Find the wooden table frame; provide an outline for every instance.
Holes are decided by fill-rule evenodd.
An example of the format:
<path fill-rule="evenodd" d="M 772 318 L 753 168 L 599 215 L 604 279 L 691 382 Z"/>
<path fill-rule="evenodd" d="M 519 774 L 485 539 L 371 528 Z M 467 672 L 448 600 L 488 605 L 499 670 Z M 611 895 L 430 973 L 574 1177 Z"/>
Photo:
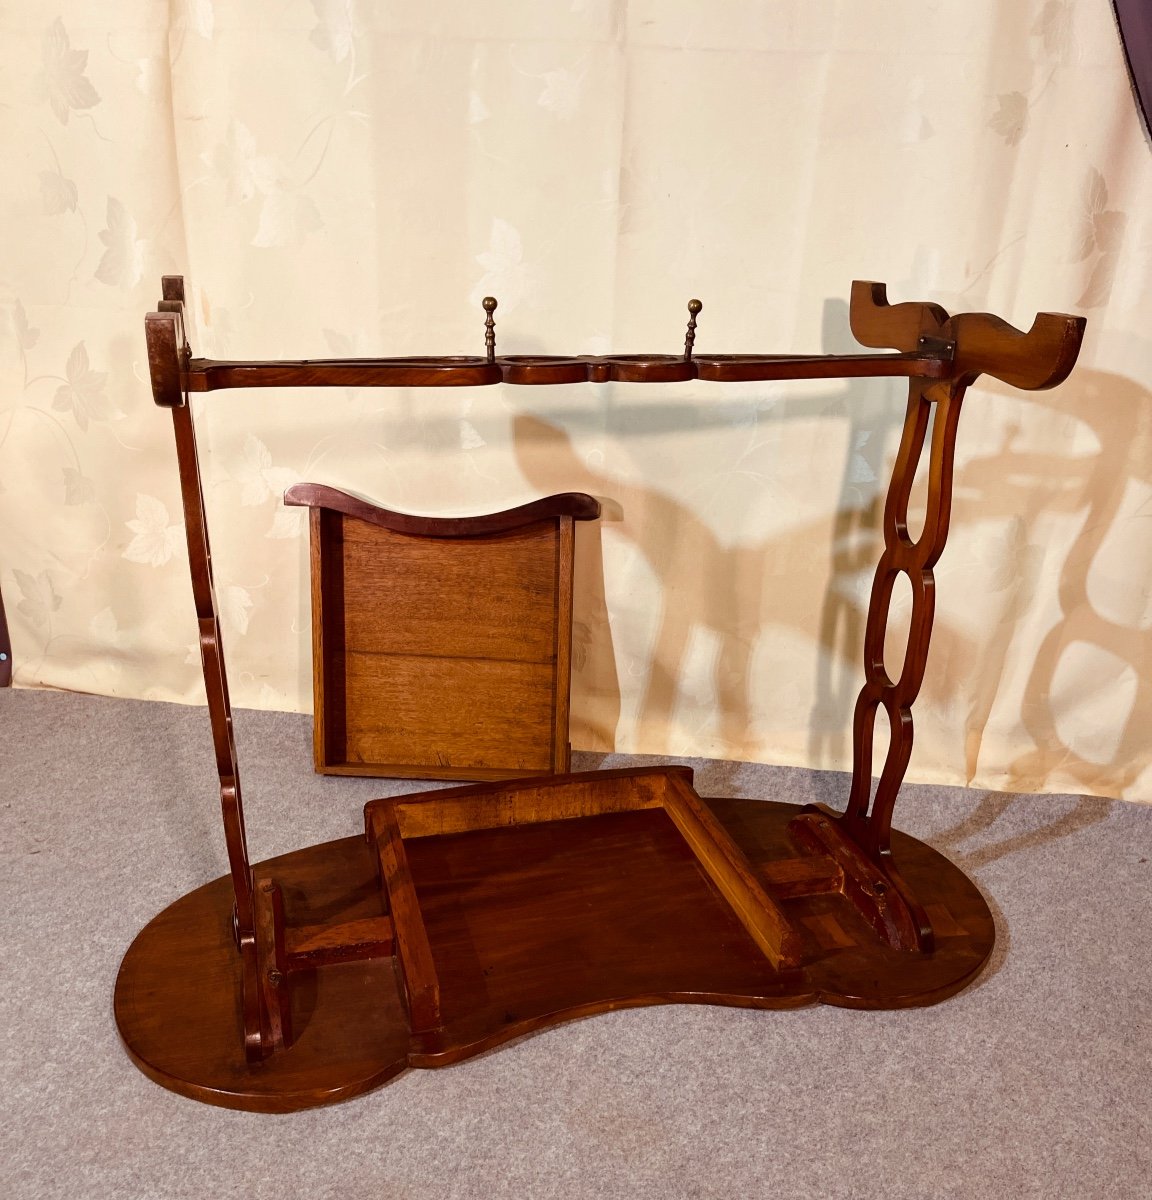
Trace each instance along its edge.
<path fill-rule="evenodd" d="M 167 276 L 158 310 L 145 318 L 154 401 L 172 414 L 230 874 L 172 906 L 144 931 L 126 958 L 117 990 L 117 1020 L 137 1065 L 166 1086 L 214 1103 L 266 1110 L 306 1107 L 363 1091 L 407 1065 L 441 1065 L 513 1035 L 579 1013 L 676 998 L 784 1008 L 816 999 L 863 1008 L 930 1003 L 963 987 L 989 955 L 994 935 L 988 909 L 968 879 L 928 847 L 891 831 L 893 810 L 913 746 L 912 708 L 923 679 L 933 618 L 934 568 L 947 540 L 957 426 L 965 391 L 981 373 L 1027 391 L 1054 387 L 1076 362 L 1086 322 L 1079 317 L 1041 312 L 1025 334 L 988 313 L 950 315 L 934 303 L 888 303 L 882 283 L 852 284 L 850 326 L 860 344 L 887 352 L 844 355 L 702 355 L 694 351 L 699 302 L 692 301 L 683 355 L 496 356 L 493 299 L 485 300 L 485 356 L 228 363 L 193 357 L 185 333 L 183 279 Z M 643 772 L 608 773 L 482 785 L 370 804 L 363 843 L 330 842 L 264 865 L 256 878 L 249 858 L 190 396 L 223 388 L 318 386 L 428 387 L 622 381 L 632 382 L 735 381 L 879 376 L 908 377 L 908 405 L 883 519 L 884 547 L 873 583 L 864 637 L 865 680 L 854 714 L 852 780 L 845 811 L 699 799 L 675 769 L 638 782 Z M 730 953 L 756 976 L 730 976 L 728 961 L 715 963 L 716 984 L 693 983 L 690 960 L 669 983 L 657 959 L 641 981 L 620 953 L 613 961 L 620 979 L 599 991 L 585 979 L 560 992 L 525 982 L 535 999 L 520 1012 L 441 1012 L 439 982 L 420 913 L 425 897 L 442 897 L 457 838 L 468 837 L 501 862 L 500 830 L 473 822 L 438 837 L 428 833 L 453 807 L 476 814 L 488 804 L 520 816 L 501 822 L 534 845 L 564 847 L 594 828 L 611 857 L 616 836 L 634 847 L 653 837 L 672 865 L 653 870 L 650 894 L 675 904 L 674 891 L 661 892 L 660 873 L 685 860 L 660 823 L 670 817 L 725 904 L 702 919 L 741 946 Z M 160 965 L 172 976 L 191 969 L 199 953 L 226 993 L 238 989 L 237 1015 L 223 1002 L 197 1068 L 174 1065 L 156 1028 L 158 1010 L 181 1003 L 176 993 L 157 1000 Z M 334 970 L 352 964 L 383 988 L 382 966 L 400 981 L 376 1041 L 366 1034 L 343 1059 L 332 1047 L 347 1025 L 366 1020 L 361 993 L 324 1008 L 320 976 L 333 994 L 348 981 Z M 370 869 L 380 877 L 382 901 L 369 912 L 359 898 L 325 908 L 325 921 L 301 898 L 295 925 L 286 913 L 287 895 L 329 894 L 340 871 L 358 880 Z M 902 666 L 894 679 L 884 666 L 884 649 L 893 586 L 902 573 L 912 586 L 911 628 Z M 228 901 L 236 948 L 191 949 L 179 930 L 213 920 Z M 403 814 L 423 807 L 424 868 L 415 886 L 406 857 Z M 908 512 L 913 480 L 928 442 L 927 514 L 921 535 L 909 535 Z M 874 724 L 882 706 L 891 729 L 889 748 L 872 793 Z M 293 1019 L 308 1011 L 312 1029 L 327 1029 L 326 1049 L 293 1034 Z M 438 899 L 429 911 L 442 932 L 441 967 L 451 941 L 451 914 Z M 244 1060 L 217 1044 L 231 1019 L 242 1041 Z M 523 926 L 532 914 L 523 909 L 508 915 L 509 928 Z M 590 808 L 568 813 L 576 794 L 591 795 Z M 516 795 L 535 786 L 533 805 L 517 807 Z M 678 961 L 677 942 L 670 931 L 664 958 Z M 540 954 L 539 931 L 518 933 Z M 620 900 L 605 883 L 603 913 Z"/>

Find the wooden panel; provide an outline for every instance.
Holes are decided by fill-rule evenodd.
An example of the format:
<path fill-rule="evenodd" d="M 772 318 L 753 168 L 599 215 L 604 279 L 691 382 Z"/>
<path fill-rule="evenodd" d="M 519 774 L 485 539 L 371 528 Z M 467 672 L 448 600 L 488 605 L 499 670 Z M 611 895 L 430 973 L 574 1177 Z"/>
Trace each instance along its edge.
<path fill-rule="evenodd" d="M 571 760 L 568 740 L 574 521 L 596 519 L 600 504 L 582 492 L 550 496 L 506 512 L 468 518 L 426 518 L 399 514 L 322 485 L 300 484 L 286 492 L 286 502 L 311 506 L 311 565 L 314 667 L 314 752 L 318 772 L 425 778 L 496 780 L 567 771 Z"/>
<path fill-rule="evenodd" d="M 551 664 L 401 655 L 368 655 L 352 653 L 346 659 L 345 761 L 352 763 L 404 763 L 456 769 L 483 768 L 549 771 L 551 763 L 553 676 Z"/>
<path fill-rule="evenodd" d="M 557 522 L 541 522 L 503 534 L 453 539 L 413 537 L 344 517 L 345 636 L 348 650 L 462 657 L 501 658 L 550 663 L 555 660 L 557 615 Z"/>

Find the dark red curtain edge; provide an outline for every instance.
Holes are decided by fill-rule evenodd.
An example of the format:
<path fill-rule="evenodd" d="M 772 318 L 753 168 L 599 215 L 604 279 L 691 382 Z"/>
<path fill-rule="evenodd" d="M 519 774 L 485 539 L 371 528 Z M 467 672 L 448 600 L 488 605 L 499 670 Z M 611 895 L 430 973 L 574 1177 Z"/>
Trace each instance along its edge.
<path fill-rule="evenodd" d="M 10 686 L 12 675 L 12 658 L 11 647 L 2 594 L 0 596 L 0 653 L 4 656 L 0 663 L 0 688 Z"/>
<path fill-rule="evenodd" d="M 1126 59 L 1137 108 L 1142 120 L 1146 136 L 1152 139 L 1152 124 L 1149 119 L 1152 112 L 1152 3 L 1148 0 L 1112 0 L 1112 5 Z"/>

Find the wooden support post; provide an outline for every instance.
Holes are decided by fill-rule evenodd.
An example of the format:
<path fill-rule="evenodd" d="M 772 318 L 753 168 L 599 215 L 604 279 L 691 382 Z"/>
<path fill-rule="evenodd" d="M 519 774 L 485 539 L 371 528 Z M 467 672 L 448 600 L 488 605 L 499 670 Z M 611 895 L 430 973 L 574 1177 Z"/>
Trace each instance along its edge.
<path fill-rule="evenodd" d="M 243 964 L 241 1005 L 246 1057 L 252 1062 L 264 1056 L 267 1020 L 262 1008 L 251 867 L 248 854 L 235 742 L 212 571 L 211 555 L 194 426 L 183 375 L 190 358 L 183 313 L 184 293 L 182 277 L 165 275 L 162 283 L 163 297 L 156 312 L 147 314 L 145 327 L 151 380 L 156 403 L 172 412 L 192 584 L 207 702 L 210 718 L 227 852 L 235 899 L 234 929 Z"/>
<path fill-rule="evenodd" d="M 1026 334 L 990 314 L 972 313 L 951 317 L 938 305 L 907 303 L 889 306 L 882 283 L 853 283 L 850 315 L 853 334 L 865 346 L 927 352 L 952 361 L 952 370 L 941 379 L 912 378 L 902 437 L 887 498 L 883 522 L 884 548 L 876 571 L 868 609 L 864 646 L 865 682 L 857 700 L 853 725 L 853 774 L 847 809 L 841 818 L 827 812 L 814 824 L 803 817 L 794 825 L 806 839 L 820 841 L 847 870 L 871 920 L 893 945 L 930 951 L 932 940 L 930 922 L 890 859 L 891 816 L 910 759 L 914 730 L 911 708 L 924 678 L 934 613 L 934 567 L 945 547 L 949 525 L 957 425 L 966 389 L 983 372 L 1030 391 L 1055 386 L 1067 376 L 1077 357 L 1085 321 L 1070 315 L 1041 313 Z M 886 671 L 884 653 L 893 588 L 900 573 L 906 576 L 912 588 L 911 625 L 903 664 L 895 680 Z M 915 541 L 908 532 L 909 502 L 917 469 L 931 424 L 927 509 L 923 531 Z M 860 871 L 851 870 L 852 845 L 885 874 L 896 890 L 878 909 Z M 889 719 L 890 743 L 873 799 L 872 789 L 874 724 L 881 705 Z"/>

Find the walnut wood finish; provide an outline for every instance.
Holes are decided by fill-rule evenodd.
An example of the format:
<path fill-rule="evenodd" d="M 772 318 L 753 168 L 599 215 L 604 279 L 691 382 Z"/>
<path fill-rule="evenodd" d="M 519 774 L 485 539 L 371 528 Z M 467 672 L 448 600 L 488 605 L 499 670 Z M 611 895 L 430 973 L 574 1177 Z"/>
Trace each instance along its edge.
<path fill-rule="evenodd" d="M 871 865 L 848 871 L 859 887 L 877 899 L 875 927 L 893 946 L 931 951 L 933 936 L 927 913 L 890 862 L 891 814 L 911 756 L 914 729 L 911 708 L 923 682 L 934 612 L 934 566 L 943 551 L 948 532 L 957 426 L 965 391 L 982 372 L 1024 389 L 1048 389 L 1063 381 L 1076 361 L 1085 325 L 1083 317 L 1040 313 L 1026 334 L 990 314 L 972 313 L 951 317 L 936 304 L 888 304 L 883 283 L 854 282 L 850 310 L 852 333 L 862 344 L 909 350 L 944 345 L 952 347 L 953 376 L 938 381 L 912 380 L 901 442 L 887 497 L 883 521 L 884 549 L 874 577 L 865 630 L 865 682 L 856 704 L 853 727 L 853 775 L 847 810 L 843 815 L 828 812 L 806 826 L 806 834 L 837 854 L 846 865 L 864 853 Z M 893 588 L 901 572 L 907 577 L 912 593 L 911 623 L 903 665 L 894 681 L 886 670 L 884 653 Z M 927 507 L 923 530 L 915 540 L 908 532 L 910 496 L 930 425 Z M 884 706 L 890 729 L 889 747 L 873 799 L 871 792 L 875 723 L 879 707 Z M 869 871 L 879 869 L 883 878 L 869 880 Z M 875 896 L 878 882 L 886 890 Z"/>
<path fill-rule="evenodd" d="M 572 493 L 544 498 L 508 511 L 466 518 L 417 517 L 385 509 L 333 488 L 300 483 L 286 491 L 285 504 L 310 506 L 314 695 L 314 756 L 317 772 L 460 780 L 505 778 L 567 771 L 571 757 L 568 739 L 574 521 L 596 519 L 600 504 L 590 496 Z"/>
<path fill-rule="evenodd" d="M 183 281 L 166 276 L 161 306 L 145 321 L 154 398 L 173 412 L 192 573 L 231 874 L 178 900 L 144 929 L 126 955 L 116 988 L 116 1018 L 128 1052 L 151 1079 L 203 1101 L 262 1111 L 289 1111 L 358 1094 L 410 1066 L 443 1066 L 520 1034 L 569 1018 L 640 1003 L 701 1002 L 787 1008 L 815 1001 L 872 1009 L 933 1003 L 964 987 L 988 957 L 995 933 L 986 904 L 964 874 L 928 847 L 891 829 L 892 810 L 913 744 L 911 708 L 922 681 L 932 620 L 933 576 L 947 534 L 956 428 L 965 388 L 982 372 L 1023 388 L 1052 387 L 1068 375 L 1085 325 L 1080 318 L 1041 313 L 1026 334 L 985 313 L 950 316 L 935 304 L 888 304 L 883 284 L 854 283 L 850 318 L 858 341 L 897 352 L 828 357 L 695 354 L 696 304 L 682 354 L 563 358 L 495 355 L 494 302 L 485 304 L 485 357 L 226 364 L 192 358 L 183 330 Z M 262 865 L 257 889 L 249 862 L 188 392 L 247 386 L 448 386 L 490 383 L 776 379 L 899 374 L 911 378 L 908 411 L 885 512 L 884 547 L 871 597 L 865 644 L 865 683 L 855 710 L 853 780 L 845 814 L 766 801 L 700 801 L 683 770 L 606 772 L 488 784 L 372 803 L 366 812 L 366 836 L 307 848 Z M 902 668 L 894 681 L 884 669 L 884 645 L 892 587 L 903 572 L 913 589 L 912 626 Z M 370 520 L 353 496 L 331 510 L 311 508 L 316 543 L 329 517 L 390 537 L 408 537 L 398 513 Z M 909 495 L 930 427 L 927 518 L 919 538 L 908 535 Z M 873 800 L 871 796 L 874 722 L 882 704 L 893 731 Z M 492 528 L 469 538 L 441 523 L 441 535 L 465 544 L 510 535 Z M 329 653 L 340 627 L 323 625 L 317 653 Z M 550 517 L 571 529 L 576 510 Z"/>
<path fill-rule="evenodd" d="M 950 365 L 938 350 L 900 354 L 859 354 L 835 356 L 749 355 L 695 355 L 690 359 L 672 355 L 550 356 L 504 356 L 490 362 L 480 357 L 418 357 L 355 360 L 320 359 L 289 361 L 226 361 L 192 358 L 179 379 L 186 393 L 257 387 L 420 387 L 481 386 L 494 384 L 547 385 L 589 382 L 685 382 L 696 378 L 725 382 L 787 379 L 898 376 L 941 378 L 950 374 Z"/>
<path fill-rule="evenodd" d="M 183 318 L 184 287 L 181 277 L 165 276 L 162 283 L 162 297 L 157 312 L 147 314 L 145 326 L 149 365 L 155 402 L 171 410 L 173 422 L 190 567 L 202 663 L 220 793 L 221 810 L 234 894 L 233 930 L 243 965 L 241 998 L 245 1051 L 250 1061 L 257 1061 L 266 1051 L 271 1030 L 261 987 L 255 924 L 254 887 L 247 847 L 239 774 L 213 578 L 211 556 L 192 413 L 183 390 L 183 368 L 190 358 Z"/>
<path fill-rule="evenodd" d="M 777 905 L 799 941 L 798 965 L 777 970 L 663 807 L 644 798 L 691 786 L 690 772 L 672 768 L 662 786 L 651 771 L 631 772 L 640 806 L 631 810 L 621 773 L 606 772 L 605 787 L 566 788 L 557 780 L 496 785 L 429 793 L 370 806 L 375 817 L 387 803 L 401 810 L 397 820 L 424 939 L 422 979 L 435 979 L 438 1016 L 424 1032 L 414 1032 L 395 960 L 379 956 L 296 970 L 289 976 L 293 1045 L 253 1066 L 243 1058 L 237 997 L 241 969 L 230 932 L 231 880 L 222 878 L 176 901 L 142 931 L 125 958 L 116 987 L 116 1019 L 136 1065 L 159 1084 L 208 1103 L 266 1112 L 285 1112 L 338 1101 L 376 1086 L 408 1067 L 440 1067 L 462 1060 L 515 1037 L 574 1018 L 631 1006 L 682 1002 L 785 1010 L 817 1002 L 856 1008 L 896 1008 L 934 1003 L 958 991 L 979 971 L 994 942 L 993 918 L 975 886 L 942 855 L 903 834 L 893 833 L 892 858 L 934 916 L 940 939 L 934 954 L 910 954 L 887 946 L 837 884 L 841 873 L 829 859 L 807 854 L 790 832 L 800 808 L 768 800 L 696 800 Z M 352 836 L 261 863 L 258 874 L 279 881 L 285 901 L 289 948 L 301 932 L 382 924 L 378 843 Z M 535 821 L 552 810 L 548 790 L 564 795 L 565 819 Z"/>
<path fill-rule="evenodd" d="M 403 838 L 441 837 L 477 831 L 658 809 L 664 811 L 698 860 L 701 867 L 773 966 L 781 969 L 799 963 L 800 941 L 776 903 L 770 898 L 747 860 L 691 787 L 692 772 L 686 768 L 634 769 L 569 774 L 557 780 L 540 779 L 441 791 L 406 798 L 371 801 L 365 808 L 366 835 L 379 847 L 398 932 L 400 927 L 389 877 L 402 853 Z M 401 870 L 400 895 L 405 908 L 414 903 L 405 859 Z M 435 974 L 420 948 L 423 976 L 430 990 L 435 989 Z M 418 942 L 424 942 L 423 924 L 409 916 Z M 435 1022 L 421 1026 L 417 1033 L 433 1027 Z"/>

